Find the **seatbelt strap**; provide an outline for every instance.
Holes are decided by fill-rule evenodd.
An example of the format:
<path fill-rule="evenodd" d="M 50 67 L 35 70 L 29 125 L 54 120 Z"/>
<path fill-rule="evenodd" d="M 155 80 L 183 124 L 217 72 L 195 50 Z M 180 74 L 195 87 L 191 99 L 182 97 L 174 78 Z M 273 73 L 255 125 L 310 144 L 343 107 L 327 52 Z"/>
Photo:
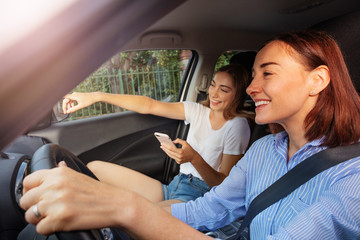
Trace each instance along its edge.
<path fill-rule="evenodd" d="M 360 142 L 345 146 L 340 146 L 333 148 L 329 148 L 313 155 L 297 165 L 260 194 L 252 201 L 246 214 L 242 224 L 233 239 L 237 239 L 245 228 L 249 225 L 255 216 L 270 206 L 288 195 L 303 184 L 321 172 L 347 160 L 351 159 L 360 155 Z"/>

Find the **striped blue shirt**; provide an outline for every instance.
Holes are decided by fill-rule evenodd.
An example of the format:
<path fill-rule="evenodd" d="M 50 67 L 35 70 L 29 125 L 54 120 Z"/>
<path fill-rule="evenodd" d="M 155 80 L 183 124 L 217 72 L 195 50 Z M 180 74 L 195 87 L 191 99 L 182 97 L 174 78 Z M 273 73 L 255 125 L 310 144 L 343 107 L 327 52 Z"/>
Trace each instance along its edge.
<path fill-rule="evenodd" d="M 360 157 L 356 157 L 322 172 L 281 200 L 269 207 L 254 218 L 250 226 L 251 239 L 360 239 Z M 325 148 L 320 146 L 321 140 L 310 141 L 305 145 L 287 161 L 287 149 L 288 137 L 285 131 L 275 135 L 269 135 L 255 142 L 242 159 L 234 166 L 229 175 L 219 186 L 213 188 L 201 198 L 185 203 L 175 204 L 171 206 L 172 215 L 201 231 L 212 231 L 228 224 L 245 214 L 252 200 L 278 179 L 302 161 Z"/>

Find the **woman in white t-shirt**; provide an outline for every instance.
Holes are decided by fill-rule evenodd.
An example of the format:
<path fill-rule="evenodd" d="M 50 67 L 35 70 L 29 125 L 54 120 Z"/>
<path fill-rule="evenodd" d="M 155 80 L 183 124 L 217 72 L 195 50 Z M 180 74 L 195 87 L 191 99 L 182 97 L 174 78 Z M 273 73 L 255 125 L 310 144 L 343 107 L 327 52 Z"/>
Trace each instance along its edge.
<path fill-rule="evenodd" d="M 250 130 L 248 122 L 249 116 L 243 109 L 249 77 L 245 69 L 238 65 L 228 65 L 222 67 L 216 72 L 209 88 L 208 99 L 203 103 L 180 102 L 172 103 L 161 102 L 143 96 L 111 94 L 99 92 L 89 93 L 73 93 L 65 96 L 63 106 L 64 112 L 71 113 L 97 102 L 104 102 L 122 107 L 129 110 L 144 114 L 151 114 L 174 119 L 183 120 L 190 125 L 187 141 L 179 139 L 172 141 L 179 144 L 182 148 L 161 144 L 161 149 L 165 151 L 168 156 L 180 164 L 180 172 L 169 185 L 162 184 L 161 182 L 136 171 L 115 164 L 102 161 L 92 161 L 87 165 L 101 181 L 134 191 L 154 202 L 166 201 L 165 205 L 177 202 L 185 202 L 201 196 L 213 186 L 220 184 L 229 173 L 231 169 L 242 156 L 247 148 L 250 136 Z"/>

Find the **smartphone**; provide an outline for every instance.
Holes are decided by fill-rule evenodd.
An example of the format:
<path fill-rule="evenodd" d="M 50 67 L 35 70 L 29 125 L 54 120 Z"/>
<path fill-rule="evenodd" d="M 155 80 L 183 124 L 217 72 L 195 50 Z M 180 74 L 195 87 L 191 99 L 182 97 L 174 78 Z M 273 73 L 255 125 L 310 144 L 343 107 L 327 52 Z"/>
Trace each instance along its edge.
<path fill-rule="evenodd" d="M 171 139 L 168 135 L 163 133 L 155 132 L 154 134 L 156 138 L 157 138 L 160 143 L 165 143 L 171 146 L 172 145 L 176 147 L 174 143 L 173 143 Z"/>

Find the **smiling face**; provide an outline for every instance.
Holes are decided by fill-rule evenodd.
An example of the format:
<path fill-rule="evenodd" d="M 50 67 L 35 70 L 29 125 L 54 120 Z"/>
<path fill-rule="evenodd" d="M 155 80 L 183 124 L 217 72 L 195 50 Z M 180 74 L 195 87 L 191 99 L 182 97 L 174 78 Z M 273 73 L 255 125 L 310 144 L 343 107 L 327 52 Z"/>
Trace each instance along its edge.
<path fill-rule="evenodd" d="M 210 108 L 215 111 L 218 111 L 223 112 L 228 106 L 232 101 L 235 95 L 235 90 L 233 82 L 234 81 L 231 75 L 225 72 L 217 72 L 214 77 L 209 88 L 209 90 Z"/>
<path fill-rule="evenodd" d="M 255 102 L 256 108 L 256 116 L 255 121 L 260 124 L 273 123 L 279 123 L 286 129 L 292 126 L 302 126 L 306 116 L 314 106 L 316 98 L 310 96 L 311 88 L 310 79 L 311 71 L 307 71 L 303 65 L 295 58 L 296 52 L 284 43 L 279 41 L 273 41 L 268 44 L 257 54 L 253 69 L 253 81 L 247 89 L 247 92 Z"/>

